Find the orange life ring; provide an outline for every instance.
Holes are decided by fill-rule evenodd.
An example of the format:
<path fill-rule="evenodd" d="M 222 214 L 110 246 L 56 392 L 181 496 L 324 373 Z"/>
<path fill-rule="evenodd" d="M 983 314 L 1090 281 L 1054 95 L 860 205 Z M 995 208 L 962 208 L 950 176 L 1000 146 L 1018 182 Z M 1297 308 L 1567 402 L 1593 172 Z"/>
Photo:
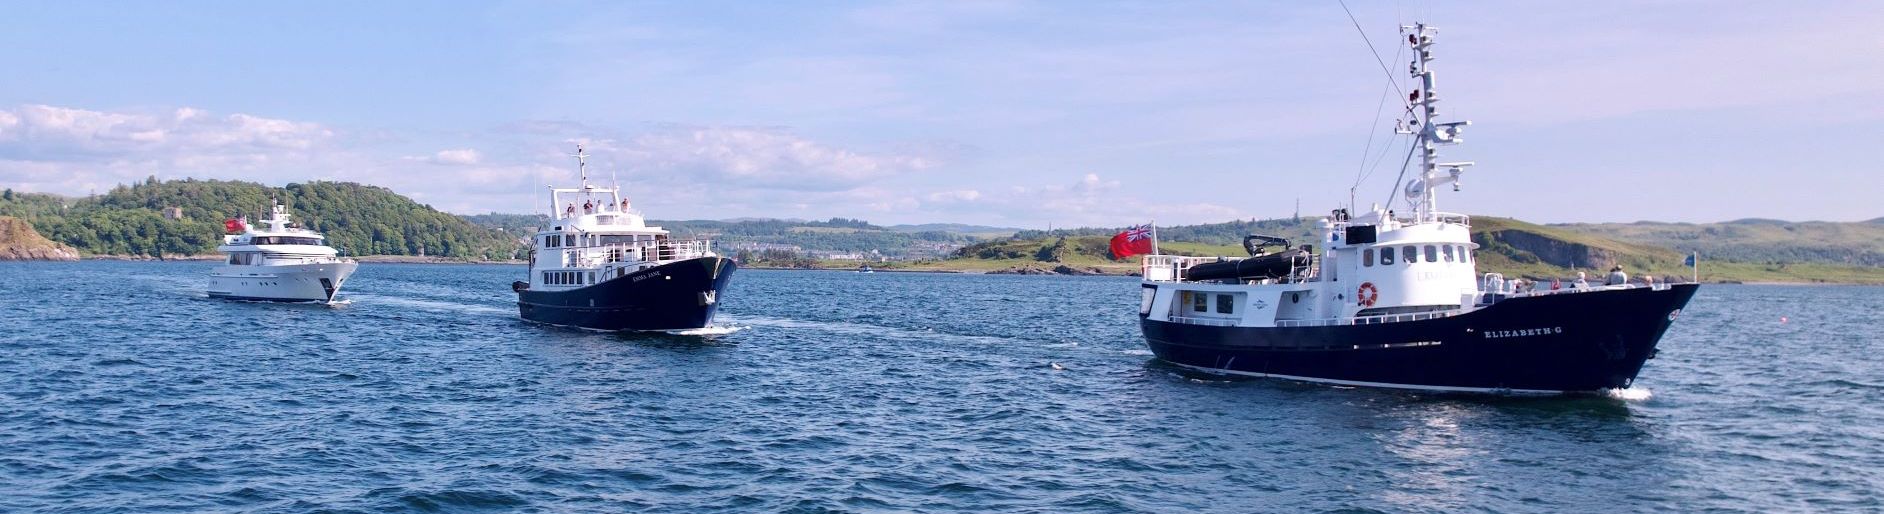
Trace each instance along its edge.
<path fill-rule="evenodd" d="M 1379 293 L 1378 288 L 1370 282 L 1365 282 L 1359 286 L 1357 297 L 1358 304 L 1363 307 L 1370 307 L 1375 304 L 1378 299 Z"/>

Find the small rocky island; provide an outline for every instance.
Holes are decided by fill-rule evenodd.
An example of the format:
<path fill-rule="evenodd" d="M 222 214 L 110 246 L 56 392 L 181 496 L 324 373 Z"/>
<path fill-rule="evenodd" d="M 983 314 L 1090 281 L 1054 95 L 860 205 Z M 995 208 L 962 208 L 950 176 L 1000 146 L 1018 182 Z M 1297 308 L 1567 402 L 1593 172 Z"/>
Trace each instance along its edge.
<path fill-rule="evenodd" d="M 0 216 L 0 261 L 48 260 L 53 261 L 75 261 L 80 258 L 76 250 L 49 240 L 38 234 L 28 222 L 14 217 Z"/>

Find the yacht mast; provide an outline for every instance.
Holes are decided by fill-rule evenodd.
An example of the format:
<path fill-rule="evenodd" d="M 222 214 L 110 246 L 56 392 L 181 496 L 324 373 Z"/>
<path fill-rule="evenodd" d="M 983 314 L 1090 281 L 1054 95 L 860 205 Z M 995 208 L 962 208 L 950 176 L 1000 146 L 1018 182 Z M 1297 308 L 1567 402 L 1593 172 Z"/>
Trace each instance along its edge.
<path fill-rule="evenodd" d="M 1434 59 L 1431 49 L 1438 30 L 1423 23 L 1400 27 L 1416 57 L 1409 65 L 1409 74 L 1418 82 L 1418 89 L 1409 94 L 1409 103 L 1418 110 L 1410 124 L 1414 125 L 1398 132 L 1405 134 L 1416 134 L 1421 160 L 1419 176 L 1409 182 L 1404 191 L 1408 201 L 1414 205 L 1416 222 L 1437 222 L 1436 187 L 1450 183 L 1455 191 L 1459 191 L 1459 180 L 1464 168 L 1475 164 L 1469 161 L 1451 162 L 1438 162 L 1438 146 L 1462 143 L 1463 139 L 1458 137 L 1469 121 L 1436 123 L 1438 98 L 1434 89 L 1435 79 L 1430 64 Z M 1446 175 L 1440 175 L 1439 168 L 1446 168 Z"/>

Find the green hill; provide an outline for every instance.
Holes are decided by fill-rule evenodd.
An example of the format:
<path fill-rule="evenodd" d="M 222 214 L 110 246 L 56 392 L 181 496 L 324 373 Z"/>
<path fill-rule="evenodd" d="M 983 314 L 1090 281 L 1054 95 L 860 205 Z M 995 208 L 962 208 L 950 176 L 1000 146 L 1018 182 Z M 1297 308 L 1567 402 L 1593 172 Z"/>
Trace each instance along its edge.
<path fill-rule="evenodd" d="M 909 230 L 878 226 L 859 219 L 833 218 L 824 221 L 765 219 L 717 220 L 647 220 L 648 224 L 664 227 L 679 238 L 707 238 L 715 240 L 715 246 L 734 254 L 744 249 L 754 261 L 761 252 L 769 251 L 775 259 L 797 260 L 836 254 L 870 253 L 895 259 L 915 259 L 940 257 L 961 246 L 982 239 L 973 235 L 937 230 Z M 470 221 L 485 227 L 513 233 L 530 228 L 548 226 L 549 216 L 492 213 L 465 217 Z"/>
<path fill-rule="evenodd" d="M 1698 252 L 1708 260 L 1779 265 L 1786 264 L 1839 264 L 1876 267 L 1884 264 L 1884 218 L 1861 222 L 1793 222 L 1765 219 L 1745 219 L 1719 223 L 1672 223 L 1652 222 L 1552 225 L 1566 231 L 1673 249 L 1679 253 Z"/>
<path fill-rule="evenodd" d="M 1476 255 L 1480 271 L 1543 279 L 1573 276 L 1576 271 L 1606 270 L 1619 263 L 1633 274 L 1685 277 L 1691 272 L 1683 262 L 1687 253 L 1655 245 L 1612 239 L 1559 226 L 1546 226 L 1497 217 L 1474 217 L 1471 237 L 1480 247 Z M 1120 228 L 1085 228 L 1050 231 L 1024 231 L 1011 238 L 983 242 L 963 247 L 946 261 L 914 264 L 916 269 L 1001 270 L 1051 270 L 1063 265 L 1080 271 L 1093 269 L 1113 273 L 1128 273 L 1138 269 L 1137 259 L 1110 260 L 1106 243 Z M 1242 234 L 1255 233 L 1286 236 L 1299 245 L 1318 241 L 1310 220 L 1283 219 L 1246 221 L 1188 226 L 1158 227 L 1162 252 L 1183 255 L 1244 255 L 1240 242 Z M 1817 262 L 1742 262 L 1702 259 L 1701 278 L 1708 281 L 1746 281 L 1884 283 L 1884 267 Z"/>
<path fill-rule="evenodd" d="M 210 254 L 221 241 L 223 220 L 243 213 L 258 219 L 275 197 L 288 206 L 297 223 L 325 234 L 330 245 L 349 255 L 426 255 L 458 258 L 505 259 L 519 256 L 522 246 L 516 238 L 414 202 L 385 188 L 340 182 L 315 182 L 291 184 L 279 188 L 238 181 L 195 180 L 153 181 L 118 187 L 105 194 L 86 198 L 69 198 L 50 195 L 13 193 L 0 195 L 0 214 L 25 218 L 46 238 L 71 246 L 88 255 L 164 256 Z"/>

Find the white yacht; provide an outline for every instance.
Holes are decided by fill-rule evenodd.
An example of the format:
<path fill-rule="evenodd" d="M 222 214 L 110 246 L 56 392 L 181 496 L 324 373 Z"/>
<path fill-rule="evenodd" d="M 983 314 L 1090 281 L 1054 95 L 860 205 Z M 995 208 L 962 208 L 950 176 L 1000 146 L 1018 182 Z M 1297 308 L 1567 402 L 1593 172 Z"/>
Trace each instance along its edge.
<path fill-rule="evenodd" d="M 285 207 L 278 203 L 273 206 L 271 219 L 261 220 L 263 227 L 249 227 L 243 220 L 231 220 L 228 228 L 242 233 L 224 236 L 224 243 L 217 250 L 227 255 L 227 263 L 213 268 L 207 294 L 212 297 L 239 300 L 293 302 L 333 302 L 338 291 L 358 265 L 354 260 L 340 258 L 336 250 L 324 244 L 324 236 L 313 231 L 292 226 Z"/>
<path fill-rule="evenodd" d="M 577 158 L 582 181 L 579 188 L 550 189 L 550 225 L 534 235 L 528 280 L 513 282 L 521 318 L 532 322 L 607 331 L 656 331 L 696 329 L 710 325 L 721 296 L 738 265 L 712 251 L 710 240 L 671 240 L 668 230 L 646 224 L 644 217 L 616 189 L 590 185 L 586 171 L 586 155 L 578 145 Z"/>

